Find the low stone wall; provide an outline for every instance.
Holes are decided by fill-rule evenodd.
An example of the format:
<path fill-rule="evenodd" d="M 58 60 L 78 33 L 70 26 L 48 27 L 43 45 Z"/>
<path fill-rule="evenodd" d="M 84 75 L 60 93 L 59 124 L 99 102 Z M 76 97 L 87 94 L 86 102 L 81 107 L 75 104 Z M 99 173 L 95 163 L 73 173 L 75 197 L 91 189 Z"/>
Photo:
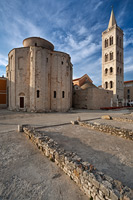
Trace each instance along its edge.
<path fill-rule="evenodd" d="M 127 129 L 116 127 L 110 125 L 97 123 L 93 122 L 95 123 L 85 122 L 78 122 L 79 125 L 86 127 L 90 129 L 94 129 L 102 132 L 110 133 L 112 135 L 116 135 L 123 138 L 131 140 L 133 140 L 133 130 Z"/>
<path fill-rule="evenodd" d="M 117 121 L 126 122 L 133 123 L 133 119 L 125 118 L 116 117 L 118 118 L 114 117 L 112 117 L 113 120 Z"/>
<path fill-rule="evenodd" d="M 106 175 L 94 168 L 95 167 L 87 162 L 84 162 L 80 157 L 76 155 L 76 153 L 66 151 L 59 146 L 54 140 L 49 137 L 44 133 L 40 133 L 29 127 L 24 127 L 23 129 L 26 135 L 49 159 L 57 164 L 74 182 L 79 186 L 82 191 L 84 191 L 89 198 L 91 200 L 131 200 L 133 195 L 131 189 L 125 186 L 123 186 L 121 182 L 117 181 Z"/>

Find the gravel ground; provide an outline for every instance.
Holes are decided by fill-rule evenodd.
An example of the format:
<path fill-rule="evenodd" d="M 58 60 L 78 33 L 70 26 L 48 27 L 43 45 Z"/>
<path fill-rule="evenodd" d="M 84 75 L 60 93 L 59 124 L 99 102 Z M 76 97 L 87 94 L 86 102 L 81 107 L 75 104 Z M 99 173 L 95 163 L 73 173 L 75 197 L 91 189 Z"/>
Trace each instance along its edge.
<path fill-rule="evenodd" d="M 99 170 L 112 177 L 120 181 L 124 184 L 132 188 L 133 188 L 133 142 L 128 140 L 111 135 L 103 133 L 98 131 L 92 130 L 90 130 L 84 127 L 82 127 L 78 125 L 63 125 L 65 126 L 52 127 L 46 128 L 40 131 L 44 131 L 47 135 L 51 137 L 61 145 L 64 149 L 69 150 L 75 152 L 85 161 L 87 161 L 92 164 Z"/>
<path fill-rule="evenodd" d="M 69 200 L 87 199 L 74 183 L 53 163 L 51 162 L 37 150 L 32 143 L 25 138 L 24 134 L 20 134 L 16 132 L 18 124 L 30 124 L 35 127 L 39 127 L 41 131 L 45 131 L 49 135 L 55 139 L 64 148 L 76 152 L 82 158 L 92 164 L 101 171 L 112 176 L 112 177 L 121 181 L 132 188 L 133 172 L 132 168 L 133 166 L 133 147 L 132 142 L 121 138 L 96 131 L 91 130 L 78 126 L 74 126 L 70 124 L 70 120 L 75 120 L 79 115 L 82 120 L 98 121 L 102 115 L 108 114 L 117 117 L 132 117 L 132 112 L 127 110 L 113 111 L 103 111 L 73 110 L 68 113 L 32 113 L 14 112 L 2 109 L 0 112 L 0 182 L 0 199 L 20 200 L 23 199 L 27 200 L 31 199 L 60 200 Z M 130 130 L 132 127 L 132 123 L 128 124 L 124 122 L 120 124 L 125 124 Z M 118 122 L 114 121 L 118 127 Z M 45 127 L 44 129 L 40 127 Z"/>
<path fill-rule="evenodd" d="M 43 155 L 35 147 L 25 136 L 13 131 L 8 131 L 10 132 L 0 133 L 0 192 L 0 200 L 7 200 L 5 199 L 13 200 L 23 200 L 21 199 L 28 200 L 67 200 L 86 200 L 88 199 L 70 179 L 70 178 L 63 173 L 55 164 L 51 162 Z"/>

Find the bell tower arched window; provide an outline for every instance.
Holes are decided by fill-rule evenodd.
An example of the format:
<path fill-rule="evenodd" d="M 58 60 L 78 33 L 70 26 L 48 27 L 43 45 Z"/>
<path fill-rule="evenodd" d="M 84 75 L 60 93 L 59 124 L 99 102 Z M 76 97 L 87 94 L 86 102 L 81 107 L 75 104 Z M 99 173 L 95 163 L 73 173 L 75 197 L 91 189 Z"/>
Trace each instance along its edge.
<path fill-rule="evenodd" d="M 107 67 L 105 70 L 105 75 L 107 75 L 108 71 Z"/>
<path fill-rule="evenodd" d="M 110 60 L 113 60 L 113 52 L 110 52 Z"/>
<path fill-rule="evenodd" d="M 105 89 L 109 88 L 108 87 L 108 82 L 105 82 Z"/>
<path fill-rule="evenodd" d="M 120 52 L 120 63 L 122 61 L 122 57 Z"/>
<path fill-rule="evenodd" d="M 120 40 L 120 48 L 122 46 L 121 43 L 121 37 Z"/>
<path fill-rule="evenodd" d="M 105 39 L 105 48 L 108 47 L 108 39 Z"/>
<path fill-rule="evenodd" d="M 113 45 L 113 36 L 111 36 L 110 39 L 110 45 Z"/>
<path fill-rule="evenodd" d="M 110 73 L 113 73 L 113 69 L 114 68 L 110 67 Z"/>
<path fill-rule="evenodd" d="M 108 60 L 108 54 L 105 54 L 105 62 L 109 61 Z"/>
<path fill-rule="evenodd" d="M 117 59 L 119 62 L 119 51 L 117 51 Z"/>
<path fill-rule="evenodd" d="M 119 42 L 119 36 L 117 34 L 117 41 L 116 43 L 118 46 Z"/>
<path fill-rule="evenodd" d="M 113 87 L 113 83 L 114 82 L 110 81 L 110 89 L 114 88 Z"/>

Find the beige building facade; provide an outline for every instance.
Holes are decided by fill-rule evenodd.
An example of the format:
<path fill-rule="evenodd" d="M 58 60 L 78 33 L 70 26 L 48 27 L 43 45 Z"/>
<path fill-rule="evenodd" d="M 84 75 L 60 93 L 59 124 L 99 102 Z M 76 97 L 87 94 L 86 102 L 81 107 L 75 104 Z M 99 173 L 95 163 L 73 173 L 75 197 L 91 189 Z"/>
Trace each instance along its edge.
<path fill-rule="evenodd" d="M 72 105 L 72 67 L 71 60 L 70 56 L 66 53 L 61 52 L 57 51 L 54 51 L 54 46 L 48 41 L 44 39 L 36 37 L 32 37 L 24 40 L 23 43 L 24 47 L 20 48 L 16 48 L 10 51 L 8 55 L 8 65 L 6 70 L 8 93 L 9 97 L 8 104 L 10 110 L 20 110 L 38 112 L 42 112 L 57 111 L 64 112 L 70 109 Z"/>
<path fill-rule="evenodd" d="M 82 77 L 75 79 L 73 79 L 73 85 L 76 85 L 81 86 L 86 83 L 93 83 L 93 82 L 87 74 L 83 75 Z"/>
<path fill-rule="evenodd" d="M 114 14 L 113 9 L 112 10 L 108 27 L 102 34 L 102 88 L 113 91 L 113 99 L 114 105 L 119 102 L 123 102 L 124 94 L 124 86 L 123 81 L 124 77 L 123 76 L 124 72 L 123 63 L 123 31 L 117 25 Z"/>
<path fill-rule="evenodd" d="M 77 79 L 74 79 L 73 82 L 73 106 L 74 108 L 85 109 L 98 109 L 108 107 L 112 106 L 111 105 L 111 100 L 113 97 L 113 92 L 109 90 L 104 90 L 106 89 L 100 88 L 100 89 L 93 84 L 93 82 L 87 74 L 85 74 L 85 75 Z M 78 89 L 77 87 L 78 85 Z"/>
<path fill-rule="evenodd" d="M 128 104 L 128 103 L 133 101 L 133 80 L 129 80 L 131 81 L 125 81 L 124 84 L 124 95 L 125 103 Z"/>
<path fill-rule="evenodd" d="M 110 107 L 111 103 L 111 99 L 113 95 L 113 93 L 112 91 L 108 91 L 103 89 L 100 89 L 96 87 L 87 87 L 89 88 L 79 90 L 75 90 L 73 96 L 73 104 L 74 108 L 87 109 L 99 109 L 107 107 Z"/>

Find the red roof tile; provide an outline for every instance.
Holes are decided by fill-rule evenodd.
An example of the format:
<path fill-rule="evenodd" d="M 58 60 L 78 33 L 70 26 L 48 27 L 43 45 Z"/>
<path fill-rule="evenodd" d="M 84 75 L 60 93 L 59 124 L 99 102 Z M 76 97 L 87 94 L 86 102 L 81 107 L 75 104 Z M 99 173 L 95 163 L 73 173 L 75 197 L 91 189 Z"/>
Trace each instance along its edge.
<path fill-rule="evenodd" d="M 128 83 L 133 82 L 133 80 L 128 80 L 130 81 L 124 81 L 124 83 Z"/>

